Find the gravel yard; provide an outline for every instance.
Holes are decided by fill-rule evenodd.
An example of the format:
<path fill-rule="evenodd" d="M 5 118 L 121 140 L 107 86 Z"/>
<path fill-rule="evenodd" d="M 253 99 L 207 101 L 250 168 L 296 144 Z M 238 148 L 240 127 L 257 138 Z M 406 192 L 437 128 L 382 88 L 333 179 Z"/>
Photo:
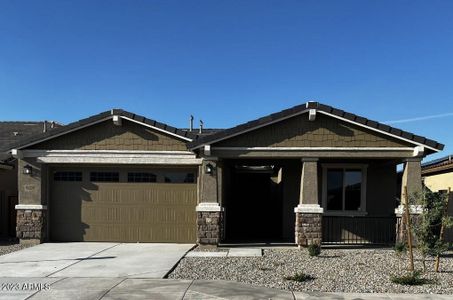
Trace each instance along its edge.
<path fill-rule="evenodd" d="M 0 239 L 0 255 L 2 255 L 17 251 L 25 248 L 30 247 L 27 245 L 22 245 L 20 244 L 16 241 L 1 241 Z"/>
<path fill-rule="evenodd" d="M 453 294 L 453 251 L 448 252 L 445 258 L 441 260 L 441 273 L 433 272 L 433 260 L 427 260 L 428 272 L 422 276 L 426 278 L 433 279 L 436 283 L 419 286 L 404 286 L 395 284 L 390 281 L 390 275 L 405 273 L 408 263 L 406 256 L 399 258 L 393 249 L 323 249 L 320 257 L 310 257 L 306 250 L 301 250 L 294 248 L 276 249 L 265 249 L 263 257 L 244 258 L 228 257 L 191 257 L 184 258 L 168 277 L 175 279 L 189 279 L 226 280 L 237 281 L 256 285 L 295 291 L 309 291 L 363 293 L 377 292 L 382 293 L 432 293 Z M 303 282 L 299 282 L 284 280 L 285 276 L 293 275 L 299 271 L 314 276 L 314 280 Z M 422 269 L 422 264 L 419 258 L 416 262 L 416 269 Z"/>

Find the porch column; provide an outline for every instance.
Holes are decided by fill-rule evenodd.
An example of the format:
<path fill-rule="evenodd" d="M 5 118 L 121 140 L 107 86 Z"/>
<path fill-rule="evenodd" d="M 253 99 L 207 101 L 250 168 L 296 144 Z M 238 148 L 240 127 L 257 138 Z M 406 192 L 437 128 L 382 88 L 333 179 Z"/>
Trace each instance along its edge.
<path fill-rule="evenodd" d="M 318 158 L 303 158 L 302 162 L 301 183 L 299 205 L 294 210 L 296 214 L 295 235 L 296 244 L 299 246 L 307 246 L 311 244 L 320 244 L 322 240 L 322 218 L 323 208 L 319 206 L 318 185 Z"/>
<path fill-rule="evenodd" d="M 405 186 L 407 189 L 408 197 L 414 196 L 421 195 L 422 191 L 421 166 L 421 158 L 417 157 L 418 158 L 409 158 L 404 161 L 404 167 L 402 179 L 401 190 L 401 204 L 395 209 L 395 213 L 397 218 L 397 222 L 396 231 L 397 231 L 396 240 L 399 242 L 406 242 L 406 228 L 402 225 L 406 223 L 405 222 L 404 206 L 406 203 Z M 409 210 L 411 215 L 419 215 L 421 212 L 421 207 L 417 205 L 409 205 Z"/>
<path fill-rule="evenodd" d="M 197 216 L 197 243 L 201 246 L 217 246 L 222 236 L 223 210 L 219 202 L 220 198 L 219 183 L 222 171 L 221 164 L 216 158 L 211 158 L 207 159 L 204 159 L 200 169 L 199 190 L 199 202 L 196 208 Z"/>
<path fill-rule="evenodd" d="M 35 159 L 18 159 L 18 188 L 19 194 L 18 205 L 16 205 L 16 235 L 19 239 L 21 243 L 30 244 L 38 244 L 47 240 L 47 193 L 46 189 L 47 185 L 47 166 L 43 164 L 37 163 Z M 25 174 L 24 169 L 30 171 Z"/>

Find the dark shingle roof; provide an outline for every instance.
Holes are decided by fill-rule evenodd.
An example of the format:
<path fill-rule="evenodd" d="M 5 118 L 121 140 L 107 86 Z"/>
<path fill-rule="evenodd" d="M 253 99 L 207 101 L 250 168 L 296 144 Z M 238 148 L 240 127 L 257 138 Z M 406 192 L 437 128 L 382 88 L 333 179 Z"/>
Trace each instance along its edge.
<path fill-rule="evenodd" d="M 422 173 L 423 175 L 428 174 L 432 174 L 434 173 L 452 169 L 453 167 L 453 157 L 452 155 L 448 155 L 438 159 L 433 160 L 426 162 L 421 165 L 422 169 Z"/>
<path fill-rule="evenodd" d="M 201 145 L 206 144 L 225 139 L 231 136 L 243 133 L 256 127 L 264 126 L 279 120 L 302 112 L 308 109 L 315 109 L 347 120 L 352 121 L 377 130 L 421 144 L 428 146 L 437 150 L 442 150 L 445 146 L 436 141 L 405 131 L 372 120 L 326 105 L 316 102 L 309 102 L 275 113 L 239 125 L 207 136 L 202 136 L 196 140 L 188 144 L 188 147 L 192 149 L 196 148 Z"/>
<path fill-rule="evenodd" d="M 139 122 L 147 124 L 160 129 L 189 139 L 193 139 L 198 138 L 196 134 L 191 132 L 182 130 L 146 117 L 139 115 L 120 109 L 114 109 L 76 121 L 67 125 L 63 126 L 41 134 L 31 136 L 18 142 L 9 145 L 10 149 L 19 148 L 45 140 L 56 136 L 61 135 L 102 120 L 115 115 L 120 115 Z"/>
<path fill-rule="evenodd" d="M 47 122 L 41 121 L 37 122 L 27 121 L 5 121 L 0 123 L 0 152 L 3 152 L 9 150 L 11 145 L 18 143 L 31 137 L 43 133 L 44 129 L 44 124 L 46 124 L 46 130 L 48 131 L 55 130 L 52 127 L 56 128 L 62 125 L 58 123 Z"/>

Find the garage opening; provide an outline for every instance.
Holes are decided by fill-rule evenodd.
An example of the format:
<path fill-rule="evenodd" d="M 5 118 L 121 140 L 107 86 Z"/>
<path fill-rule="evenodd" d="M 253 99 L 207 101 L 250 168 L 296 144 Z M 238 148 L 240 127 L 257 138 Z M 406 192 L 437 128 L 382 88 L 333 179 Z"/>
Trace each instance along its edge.
<path fill-rule="evenodd" d="M 55 241 L 101 241 L 124 242 L 153 242 L 192 243 L 196 242 L 196 214 L 195 210 L 197 199 L 196 169 L 190 168 L 153 168 L 135 167 L 121 168 L 104 166 L 100 167 L 61 167 L 52 168 L 50 175 L 50 193 L 51 197 L 49 210 L 50 226 L 50 240 Z"/>

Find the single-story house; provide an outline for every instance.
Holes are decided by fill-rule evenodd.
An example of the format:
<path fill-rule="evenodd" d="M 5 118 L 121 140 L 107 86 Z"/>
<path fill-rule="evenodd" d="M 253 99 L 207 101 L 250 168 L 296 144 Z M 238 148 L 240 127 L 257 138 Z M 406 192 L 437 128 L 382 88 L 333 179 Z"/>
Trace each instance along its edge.
<path fill-rule="evenodd" d="M 426 162 L 422 164 L 422 180 L 425 186 L 434 192 L 438 192 L 443 191 L 447 192 L 449 188 L 452 190 L 450 195 L 449 204 L 447 209 L 450 216 L 453 216 L 453 160 L 452 154 L 444 157 L 434 160 Z M 445 230 L 445 235 L 444 237 L 446 241 L 453 242 L 453 228 L 448 228 L 450 229 Z"/>
<path fill-rule="evenodd" d="M 18 159 L 19 202 L 17 206 L 17 235 L 23 242 L 60 241 L 181 242 L 196 242 L 201 245 L 242 242 L 288 242 L 303 246 L 313 243 L 394 243 L 397 220 L 395 209 L 400 192 L 397 188 L 397 164 L 404 164 L 403 183 L 410 193 L 421 191 L 421 160 L 425 156 L 443 149 L 443 144 L 317 102 L 309 102 L 228 129 L 203 131 L 177 128 L 122 110 L 114 109 L 29 138 L 11 147 L 11 155 Z"/>
<path fill-rule="evenodd" d="M 10 238 L 16 236 L 16 215 L 15 206 L 18 200 L 17 167 L 17 160 L 13 158 L 9 152 L 11 145 L 17 143 L 30 136 L 35 135 L 62 125 L 57 123 L 44 121 L 40 122 L 28 121 L 26 122 L 0 122 L 0 238 Z"/>

